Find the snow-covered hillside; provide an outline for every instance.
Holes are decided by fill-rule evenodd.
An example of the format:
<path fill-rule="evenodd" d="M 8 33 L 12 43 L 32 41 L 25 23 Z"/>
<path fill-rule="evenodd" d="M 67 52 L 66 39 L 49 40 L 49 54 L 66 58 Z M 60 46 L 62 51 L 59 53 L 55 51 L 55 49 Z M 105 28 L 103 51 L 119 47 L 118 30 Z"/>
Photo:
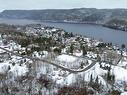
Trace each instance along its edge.
<path fill-rule="evenodd" d="M 61 29 L 57 29 L 49 27 L 36 26 L 32 25 L 33 26 L 28 26 L 24 29 L 23 34 L 16 34 L 16 36 L 13 34 L 1 34 L 0 39 L 0 95 L 34 95 L 69 95 L 72 93 L 74 93 L 70 95 L 120 95 L 126 95 L 127 87 L 127 55 L 126 51 L 112 45 L 95 40 L 85 37 L 77 35 L 73 35 L 72 33 L 68 33 Z M 26 40 L 29 40 L 27 44 Z M 84 92 L 86 94 L 80 94 Z"/>

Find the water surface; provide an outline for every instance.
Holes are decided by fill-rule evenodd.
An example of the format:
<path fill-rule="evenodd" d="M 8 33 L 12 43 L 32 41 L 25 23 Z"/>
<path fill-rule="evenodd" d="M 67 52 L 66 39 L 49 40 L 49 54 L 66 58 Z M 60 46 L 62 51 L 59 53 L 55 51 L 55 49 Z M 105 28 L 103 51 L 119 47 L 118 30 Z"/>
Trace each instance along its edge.
<path fill-rule="evenodd" d="M 103 39 L 104 42 L 113 42 L 111 43 L 116 44 L 120 45 L 124 43 L 125 44 L 127 44 L 127 32 L 122 31 L 118 30 L 111 29 L 104 27 L 100 26 L 100 25 L 84 24 L 73 24 L 65 23 L 47 22 L 43 22 L 31 20 L 18 20 L 10 19 L 12 20 L 8 19 L 0 19 L 0 23 L 13 24 L 18 25 L 33 24 L 39 24 L 37 23 L 43 24 L 49 26 L 51 26 L 64 29 L 65 30 L 68 32 L 72 32 L 76 34 L 80 34 L 85 36 L 94 38 L 99 40 L 102 39 Z"/>

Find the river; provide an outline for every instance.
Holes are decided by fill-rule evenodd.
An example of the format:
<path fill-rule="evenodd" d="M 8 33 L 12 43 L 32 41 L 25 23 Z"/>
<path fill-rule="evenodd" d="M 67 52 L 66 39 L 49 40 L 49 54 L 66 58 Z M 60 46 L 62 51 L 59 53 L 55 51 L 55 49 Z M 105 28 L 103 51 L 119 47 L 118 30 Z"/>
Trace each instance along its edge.
<path fill-rule="evenodd" d="M 105 42 L 111 42 L 116 45 L 116 44 L 118 45 L 125 44 L 126 46 L 127 42 L 127 32 L 122 31 L 118 30 L 111 29 L 104 27 L 100 26 L 102 25 L 85 24 L 80 24 L 64 23 L 48 22 L 44 22 L 29 20 L 16 20 L 12 19 L 14 20 L 10 19 L 12 20 L 8 19 L 0 19 L 0 23 L 13 24 L 18 25 L 33 24 L 39 24 L 37 23 L 43 24 L 49 26 L 58 27 L 56 28 L 61 28 L 68 32 L 72 32 L 76 34 L 80 34 L 88 37 L 94 38 L 98 40 L 100 40 L 100 39 L 104 41 Z"/>

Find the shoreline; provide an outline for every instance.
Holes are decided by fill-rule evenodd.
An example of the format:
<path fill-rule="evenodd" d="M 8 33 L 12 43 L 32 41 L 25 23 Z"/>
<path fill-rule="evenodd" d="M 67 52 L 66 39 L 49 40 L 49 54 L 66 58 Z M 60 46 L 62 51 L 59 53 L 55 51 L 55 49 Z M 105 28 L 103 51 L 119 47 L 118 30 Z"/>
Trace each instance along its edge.
<path fill-rule="evenodd" d="M 76 24 L 79 24 L 79 27 L 81 24 L 82 27 L 86 25 L 90 25 L 94 27 L 95 25 L 95 27 L 98 26 L 103 28 L 101 29 L 105 28 L 103 29 L 107 28 L 106 31 L 108 31 L 108 29 L 112 29 L 108 27 L 104 27 L 103 24 L 94 23 L 82 22 L 68 22 L 56 21 L 47 21 L 37 20 L 23 19 L 7 19 L 7 22 L 6 19 L 3 19 L 5 23 L 6 24 L 11 25 L 20 25 L 24 26 L 25 25 L 36 24 L 40 24 L 45 26 L 49 26 L 51 25 L 47 25 L 44 23 L 48 23 L 49 22 L 49 24 L 51 23 L 52 26 L 52 23 L 56 24 L 55 23 L 61 24 L 60 23 L 64 25 L 64 23 L 67 27 L 70 23 L 70 25 L 75 25 L 76 27 Z M 101 36 L 92 36 L 88 34 L 89 35 L 85 34 L 81 33 L 82 34 L 78 33 L 75 33 L 80 35 L 84 34 L 83 35 L 88 37 L 97 39 L 98 40 L 102 40 L 107 43 L 109 42 L 109 43 L 111 42 L 115 45 L 119 45 L 120 47 L 121 43 L 126 44 L 125 40 L 120 40 L 120 41 L 116 39 L 116 41 L 114 41 L 114 39 L 109 40 L 106 38 L 103 39 L 103 30 L 99 31 L 101 32 L 102 36 L 99 34 Z M 113 34 L 115 33 L 116 35 L 117 36 L 117 35 L 118 34 L 118 35 L 121 34 L 120 36 L 117 37 L 119 37 L 121 37 L 121 36 L 122 35 L 123 35 L 122 38 L 125 34 L 126 35 L 125 33 L 127 32 L 123 31 L 122 33 L 122 30 L 114 29 L 110 30 L 111 32 L 116 30 L 116 33 L 114 31 Z M 68 32 L 65 27 L 65 29 L 64 28 L 60 28 L 62 29 L 66 30 L 68 33 L 69 31 Z M 61 27 L 57 27 L 53 26 L 53 27 L 58 28 L 59 28 Z M 4 23 L 1 22 L 1 24 L 5 24 Z M 126 36 L 122 39 L 127 39 L 125 38 Z M 21 25 L 20 23 L 21 20 Z M 117 33 L 117 32 L 118 30 L 118 33 Z"/>
<path fill-rule="evenodd" d="M 94 25 L 98 25 L 102 26 L 104 24 L 92 22 L 81 22 L 69 21 L 56 21 L 44 20 L 34 20 L 36 21 L 43 22 L 56 23 L 61 23 L 74 24 L 87 24 Z"/>
<path fill-rule="evenodd" d="M 27 20 L 33 22 L 33 24 L 37 24 L 48 23 L 59 23 L 72 24 L 82 24 L 95 25 L 104 27 L 115 30 L 120 30 L 124 32 L 127 32 L 127 31 L 123 30 L 125 29 L 120 29 L 116 27 L 115 28 L 111 26 L 109 26 L 103 23 L 93 22 L 85 22 L 71 21 L 61 21 L 47 20 L 40 20 L 26 19 L 13 19 L 4 18 L 0 18 L 0 19 L 5 20 L 6 20 L 6 19 L 11 21 L 12 20 L 12 21 L 15 20 Z M 0 21 L 0 24 L 8 24 L 6 22 L 2 23 L 4 22 L 1 23 Z M 27 23 L 26 25 L 28 25 Z M 13 25 L 13 24 L 12 23 L 12 25 Z M 15 25 L 15 24 L 14 23 L 14 25 Z M 25 24 L 24 23 L 24 25 L 25 25 Z"/>
<path fill-rule="evenodd" d="M 84 24 L 95 25 L 104 27 L 115 30 L 119 30 L 125 32 L 127 32 L 126 30 L 117 28 L 116 26 L 114 29 L 114 27 L 103 24 L 105 23 L 101 23 L 89 22 L 71 22 L 67 21 L 69 22 L 59 21 L 46 21 L 42 20 L 41 22 L 44 23 L 42 22 L 47 23 L 59 23 L 72 24 Z M 40 20 L 36 20 L 39 21 L 40 22 Z"/>

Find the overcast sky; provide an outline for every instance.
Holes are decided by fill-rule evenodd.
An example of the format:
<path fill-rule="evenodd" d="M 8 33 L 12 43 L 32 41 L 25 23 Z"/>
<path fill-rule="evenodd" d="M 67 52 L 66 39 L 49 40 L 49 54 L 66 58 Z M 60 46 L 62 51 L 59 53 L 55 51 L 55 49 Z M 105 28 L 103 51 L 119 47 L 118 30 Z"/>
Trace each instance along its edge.
<path fill-rule="evenodd" d="M 86 8 L 84 7 L 89 8 L 127 8 L 127 0 L 0 0 L 0 11 L 7 9 L 29 9 L 27 10 L 32 9 L 60 9 L 81 8 L 83 7 Z"/>

